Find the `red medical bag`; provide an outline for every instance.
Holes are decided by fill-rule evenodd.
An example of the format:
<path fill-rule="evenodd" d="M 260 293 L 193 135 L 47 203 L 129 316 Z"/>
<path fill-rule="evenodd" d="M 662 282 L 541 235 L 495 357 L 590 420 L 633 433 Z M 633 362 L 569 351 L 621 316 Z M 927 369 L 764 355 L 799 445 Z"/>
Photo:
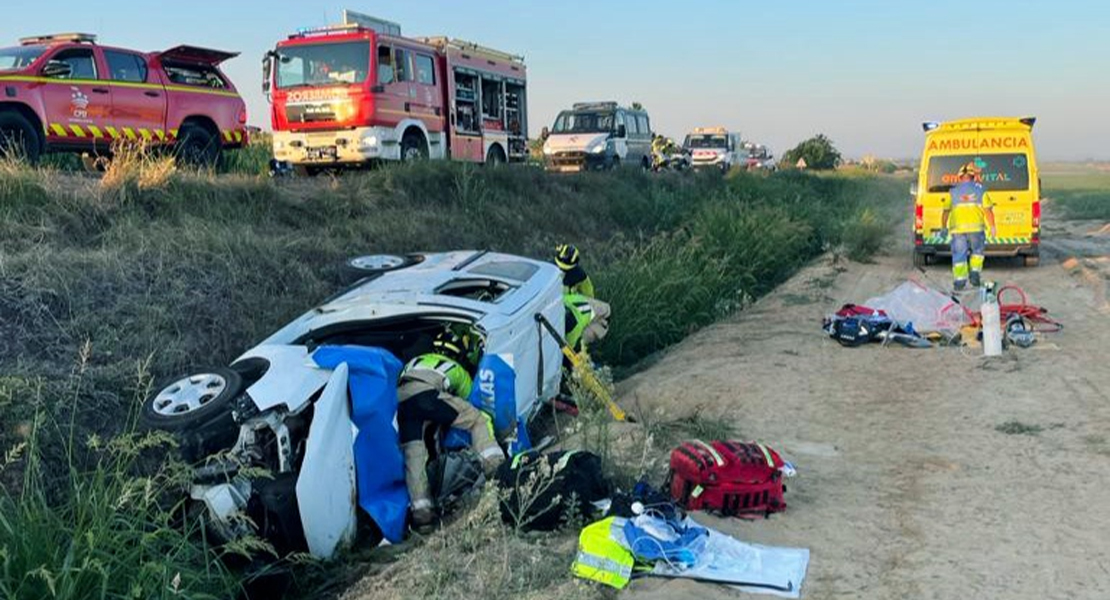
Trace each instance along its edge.
<path fill-rule="evenodd" d="M 724 515 L 751 518 L 785 510 L 783 474 L 781 470 L 785 463 L 778 453 L 763 444 L 731 441 L 716 441 L 709 443 L 697 439 L 684 443 L 672 451 L 670 462 L 669 489 L 674 500 L 687 509 L 717 512 Z"/>

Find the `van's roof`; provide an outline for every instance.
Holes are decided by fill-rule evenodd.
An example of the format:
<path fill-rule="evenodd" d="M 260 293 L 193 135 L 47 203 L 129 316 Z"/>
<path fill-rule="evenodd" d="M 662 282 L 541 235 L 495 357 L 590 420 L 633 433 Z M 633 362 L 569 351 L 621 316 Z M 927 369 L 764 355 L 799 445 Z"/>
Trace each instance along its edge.
<path fill-rule="evenodd" d="M 924 123 L 923 127 L 927 134 L 964 132 L 971 131 L 1006 130 L 1014 130 L 1031 131 L 1036 121 L 1036 117 L 976 117 L 949 121 L 941 123 L 931 122 Z"/>

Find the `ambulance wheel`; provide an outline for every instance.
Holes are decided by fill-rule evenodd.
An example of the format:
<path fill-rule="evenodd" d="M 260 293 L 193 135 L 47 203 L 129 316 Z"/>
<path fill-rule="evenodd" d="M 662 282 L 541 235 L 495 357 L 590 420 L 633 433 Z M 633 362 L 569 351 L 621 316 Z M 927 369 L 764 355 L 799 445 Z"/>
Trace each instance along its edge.
<path fill-rule="evenodd" d="M 913 256 L 913 265 L 918 268 L 928 266 L 931 262 L 928 260 L 929 256 L 923 253 L 915 252 Z"/>
<path fill-rule="evenodd" d="M 292 170 L 297 177 L 303 177 L 310 178 L 315 177 L 321 173 L 322 169 L 319 167 L 300 165 L 295 165 Z"/>
<path fill-rule="evenodd" d="M 36 164 L 41 154 L 41 141 L 35 128 L 21 113 L 10 112 L 0 112 L 0 158 L 5 158 L 25 161 L 30 164 Z"/>
<path fill-rule="evenodd" d="M 1024 258 L 1024 266 L 1030 268 L 1039 266 L 1040 262 L 1040 255 L 1025 255 Z"/>

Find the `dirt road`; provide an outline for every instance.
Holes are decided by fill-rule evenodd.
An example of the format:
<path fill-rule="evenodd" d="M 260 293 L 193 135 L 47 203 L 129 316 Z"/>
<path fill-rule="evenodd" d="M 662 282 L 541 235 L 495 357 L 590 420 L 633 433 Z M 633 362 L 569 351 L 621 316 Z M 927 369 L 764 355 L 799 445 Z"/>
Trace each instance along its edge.
<path fill-rule="evenodd" d="M 1047 223 L 1045 255 L 1041 267 L 1027 270 L 1002 261 L 988 261 L 988 279 L 1018 284 L 1068 326 L 1063 333 L 1046 336 L 1033 349 L 1008 351 L 1000 358 L 986 359 L 951 348 L 915 350 L 900 347 L 843 349 L 820 333 L 820 318 L 846 302 L 862 302 L 915 275 L 905 238 L 873 264 L 819 262 L 733 320 L 706 329 L 671 351 L 660 363 L 622 384 L 621 397 L 636 396 L 645 408 L 680 415 L 697 407 L 735 422 L 743 436 L 776 446 L 799 467 L 799 477 L 789 484 L 787 512 L 757 523 L 705 518 L 708 523 L 746 541 L 811 548 L 811 563 L 803 594 L 807 599 L 868 598 L 1006 599 L 1110 599 L 1110 362 L 1105 351 L 1110 340 L 1110 227 L 1103 223 Z M 716 586 L 649 580 L 633 583 L 630 598 L 727 598 L 748 596 Z M 995 428 L 1012 421 L 1029 427 L 1028 433 L 1003 433 Z M 933 281 L 946 281 L 948 266 L 932 267 Z"/>

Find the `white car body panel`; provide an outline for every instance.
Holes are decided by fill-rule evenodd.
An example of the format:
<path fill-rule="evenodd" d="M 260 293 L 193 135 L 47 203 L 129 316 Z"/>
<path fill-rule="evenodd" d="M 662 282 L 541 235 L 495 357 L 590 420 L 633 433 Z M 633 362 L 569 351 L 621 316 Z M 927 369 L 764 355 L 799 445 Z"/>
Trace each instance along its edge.
<path fill-rule="evenodd" d="M 262 412 L 283 406 L 291 413 L 298 413 L 307 405 L 311 397 L 327 383 L 331 373 L 316 366 L 312 361 L 306 347 L 291 345 L 261 345 L 254 348 L 239 358 L 236 362 L 252 358 L 262 358 L 270 363 L 269 372 L 246 390 L 258 409 Z"/>
<path fill-rule="evenodd" d="M 317 404 L 307 440 L 305 454 L 296 485 L 296 494 L 305 537 L 312 555 L 326 559 L 332 557 L 339 548 L 353 540 L 356 528 L 357 492 L 353 446 L 354 442 L 348 397 L 348 367 L 343 363 L 333 372 Z"/>
<path fill-rule="evenodd" d="M 590 148 L 599 145 L 604 145 L 609 137 L 609 133 L 572 133 L 568 134 L 553 134 L 549 136 L 544 145 L 545 153 L 564 152 L 588 152 Z"/>

